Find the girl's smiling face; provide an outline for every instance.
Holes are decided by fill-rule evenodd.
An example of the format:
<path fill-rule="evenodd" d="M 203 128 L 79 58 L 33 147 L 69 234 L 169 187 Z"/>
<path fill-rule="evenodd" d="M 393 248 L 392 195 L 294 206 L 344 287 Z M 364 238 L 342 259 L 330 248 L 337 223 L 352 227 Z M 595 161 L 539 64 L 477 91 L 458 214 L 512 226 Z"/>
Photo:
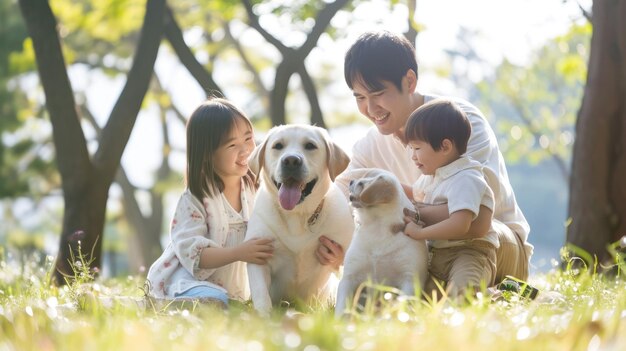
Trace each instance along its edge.
<path fill-rule="evenodd" d="M 248 157 L 255 147 L 253 131 L 249 125 L 241 118 L 236 119 L 230 132 L 221 146 L 215 151 L 214 160 L 215 173 L 223 180 L 227 178 L 236 177 L 240 178 L 246 175 L 248 171 Z"/>

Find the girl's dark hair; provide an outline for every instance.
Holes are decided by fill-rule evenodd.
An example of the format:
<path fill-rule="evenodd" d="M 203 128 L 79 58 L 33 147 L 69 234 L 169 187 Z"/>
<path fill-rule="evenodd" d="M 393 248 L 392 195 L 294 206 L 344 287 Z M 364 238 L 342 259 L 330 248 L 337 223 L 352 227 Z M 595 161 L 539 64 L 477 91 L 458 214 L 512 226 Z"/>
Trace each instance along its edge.
<path fill-rule="evenodd" d="M 214 164 L 214 155 L 216 151 L 225 141 L 234 126 L 237 119 L 243 120 L 252 129 L 252 124 L 243 112 L 226 99 L 220 98 L 210 98 L 199 106 L 192 114 L 187 123 L 186 129 L 187 139 L 187 165 L 185 175 L 186 185 L 194 196 L 201 200 L 205 197 L 213 197 L 222 192 L 225 184 L 215 171 Z M 246 185 L 252 187 L 254 182 L 254 176 L 250 170 L 244 179 Z"/>
<path fill-rule="evenodd" d="M 424 141 L 430 144 L 432 148 L 436 151 L 440 150 L 444 139 L 449 139 L 455 146 L 460 155 L 466 152 L 468 140 L 471 134 L 471 125 L 465 113 L 459 108 L 457 104 L 451 101 L 443 99 L 436 99 L 425 104 L 420 107 L 411 114 L 405 127 L 405 137 L 408 142 L 416 140 Z"/>
<path fill-rule="evenodd" d="M 396 35 L 387 31 L 369 32 L 361 35 L 346 53 L 344 63 L 344 74 L 347 85 L 351 90 L 356 81 L 360 82 L 371 92 L 383 90 L 382 80 L 392 82 L 401 92 L 402 88 L 401 82 L 408 70 L 413 70 L 417 76 L 418 65 L 416 59 L 414 46 L 403 36 Z"/>

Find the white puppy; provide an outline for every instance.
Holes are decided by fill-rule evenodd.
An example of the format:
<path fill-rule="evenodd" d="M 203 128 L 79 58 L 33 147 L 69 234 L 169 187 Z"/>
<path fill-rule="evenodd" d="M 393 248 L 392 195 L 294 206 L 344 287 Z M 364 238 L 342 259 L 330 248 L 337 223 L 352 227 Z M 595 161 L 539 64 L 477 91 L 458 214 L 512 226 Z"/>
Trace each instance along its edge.
<path fill-rule="evenodd" d="M 354 225 L 348 202 L 333 182 L 334 178 L 348 166 L 349 158 L 338 146 L 331 141 L 326 131 L 318 127 L 299 125 L 286 125 L 272 128 L 263 142 L 255 150 L 250 158 L 250 167 L 259 176 L 261 185 L 256 197 L 254 209 L 248 224 L 246 239 L 261 237 L 275 238 L 273 256 L 266 265 L 247 264 L 252 301 L 256 310 L 263 315 L 267 315 L 273 304 L 283 300 L 302 301 L 307 303 L 334 304 L 336 294 L 337 280 L 332 273 L 333 269 L 330 265 L 322 266 L 314 255 L 319 243 L 319 236 L 324 235 L 338 243 L 345 249 L 349 246 L 354 229 Z"/>
<path fill-rule="evenodd" d="M 399 288 L 405 295 L 414 295 L 414 284 L 418 283 L 423 287 L 427 277 L 428 252 L 425 242 L 414 240 L 404 234 L 403 208 L 413 209 L 413 205 L 405 194 L 399 181 L 392 173 L 380 169 L 354 170 L 357 179 L 352 180 L 349 187 L 351 204 L 354 209 L 357 226 L 355 234 L 345 256 L 343 276 L 339 285 L 335 315 L 339 316 L 344 314 L 347 304 L 351 304 L 357 286 L 369 279 L 373 282 Z"/>

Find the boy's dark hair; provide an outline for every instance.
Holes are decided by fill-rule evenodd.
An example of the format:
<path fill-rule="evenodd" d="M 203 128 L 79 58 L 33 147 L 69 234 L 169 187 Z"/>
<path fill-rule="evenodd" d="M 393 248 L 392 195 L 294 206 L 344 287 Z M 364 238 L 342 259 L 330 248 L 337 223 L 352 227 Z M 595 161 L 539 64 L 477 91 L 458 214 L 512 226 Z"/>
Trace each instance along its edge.
<path fill-rule="evenodd" d="M 417 78 L 417 71 L 418 67 L 416 59 L 414 46 L 404 37 L 385 31 L 379 32 L 369 32 L 360 36 L 347 52 L 344 61 L 344 74 L 347 85 L 351 90 L 356 81 L 360 82 L 371 92 L 383 90 L 382 80 L 392 82 L 401 92 L 402 88 L 401 81 L 409 69 L 414 71 Z"/>
<path fill-rule="evenodd" d="M 468 140 L 471 134 L 471 125 L 465 113 L 461 110 L 457 104 L 449 100 L 441 99 L 436 99 L 423 105 L 413 112 L 408 119 L 405 129 L 405 137 L 408 142 L 416 140 L 424 141 L 430 144 L 432 148 L 436 151 L 440 150 L 444 139 L 449 139 L 455 146 L 460 155 L 466 152 Z"/>
<path fill-rule="evenodd" d="M 201 201 L 204 197 L 214 197 L 223 191 L 224 187 L 223 181 L 215 171 L 214 164 L 214 155 L 216 151 L 225 141 L 234 127 L 237 120 L 242 120 L 252 130 L 252 125 L 247 116 L 231 102 L 222 98 L 211 97 L 195 110 L 187 122 L 186 130 L 187 138 L 187 165 L 185 175 L 186 184 L 192 194 Z M 250 171 L 244 179 L 246 185 L 253 186 L 254 176 Z"/>

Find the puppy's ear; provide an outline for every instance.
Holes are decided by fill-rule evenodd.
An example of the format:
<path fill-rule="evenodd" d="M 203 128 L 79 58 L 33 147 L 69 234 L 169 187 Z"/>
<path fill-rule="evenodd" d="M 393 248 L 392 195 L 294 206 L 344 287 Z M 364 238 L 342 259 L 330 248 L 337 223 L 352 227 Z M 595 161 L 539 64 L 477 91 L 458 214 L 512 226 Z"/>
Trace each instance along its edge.
<path fill-rule="evenodd" d="M 372 181 L 365 186 L 360 195 L 360 199 L 362 203 L 370 205 L 380 204 L 387 203 L 391 202 L 394 198 L 394 196 L 397 196 L 394 185 L 382 176 L 379 175 Z"/>
<path fill-rule="evenodd" d="M 324 139 L 326 143 L 327 155 L 327 164 L 331 180 L 334 181 L 336 177 L 346 169 L 350 161 L 349 157 L 338 145 L 331 141 L 329 136 L 326 134 Z"/>

